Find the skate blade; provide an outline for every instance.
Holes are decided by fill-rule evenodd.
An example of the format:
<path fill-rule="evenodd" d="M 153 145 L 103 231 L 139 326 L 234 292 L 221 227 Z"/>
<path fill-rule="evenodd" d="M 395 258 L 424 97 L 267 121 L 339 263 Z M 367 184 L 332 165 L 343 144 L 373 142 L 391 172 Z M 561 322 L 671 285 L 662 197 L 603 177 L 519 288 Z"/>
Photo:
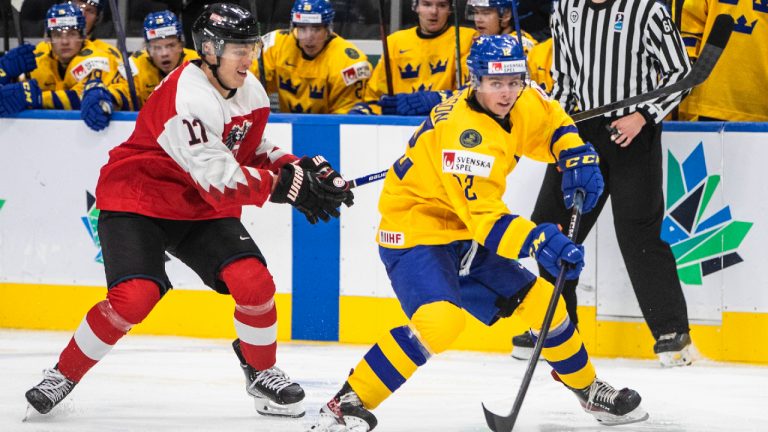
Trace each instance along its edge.
<path fill-rule="evenodd" d="M 632 411 L 622 416 L 618 416 L 603 412 L 590 412 L 600 424 L 607 426 L 614 426 L 635 423 L 644 421 L 648 419 L 650 415 L 641 407 L 639 406 Z"/>
<path fill-rule="evenodd" d="M 698 354 L 692 344 L 685 347 L 680 351 L 675 351 L 659 353 L 658 356 L 661 366 L 667 368 L 691 365 L 696 360 L 699 358 Z"/>
<path fill-rule="evenodd" d="M 519 347 L 513 346 L 513 350 L 511 354 L 511 358 L 512 357 L 519 360 L 528 360 L 533 356 L 534 348 L 523 347 Z M 542 356 L 539 356 L 538 362 L 544 360 Z"/>
<path fill-rule="evenodd" d="M 71 415 L 76 414 L 78 410 L 72 399 L 65 399 L 55 406 L 48 412 L 44 414 L 36 410 L 31 404 L 27 403 L 25 414 L 21 421 L 30 423 L 39 422 L 44 422 L 52 418 L 65 418 Z"/>
<path fill-rule="evenodd" d="M 268 399 L 256 397 L 254 401 L 256 411 L 261 415 L 277 417 L 298 418 L 305 416 L 305 412 L 302 401 L 291 404 L 285 404 L 283 405 L 275 403 Z"/>

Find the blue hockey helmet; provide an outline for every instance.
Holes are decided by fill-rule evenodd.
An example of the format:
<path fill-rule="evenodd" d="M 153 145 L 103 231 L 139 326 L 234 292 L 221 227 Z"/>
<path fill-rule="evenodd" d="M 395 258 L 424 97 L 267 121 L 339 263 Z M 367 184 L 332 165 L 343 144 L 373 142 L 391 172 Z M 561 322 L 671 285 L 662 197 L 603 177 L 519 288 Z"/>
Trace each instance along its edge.
<path fill-rule="evenodd" d="M 176 37 L 180 40 L 183 40 L 183 32 L 181 24 L 176 15 L 172 12 L 168 10 L 150 13 L 144 18 L 143 28 L 144 38 L 146 42 L 157 39 L 172 37 Z"/>
<path fill-rule="evenodd" d="M 80 3 L 95 6 L 97 10 L 97 13 L 100 14 L 103 12 L 105 3 L 108 1 L 106 0 L 71 0 L 68 2 L 73 3 Z"/>
<path fill-rule="evenodd" d="M 523 50 L 515 38 L 507 34 L 500 35 L 483 35 L 477 38 L 472 44 L 469 55 L 466 61 L 473 85 L 478 85 L 481 77 L 489 75 L 497 76 L 508 75 L 527 75 L 526 59 Z"/>
<path fill-rule="evenodd" d="M 515 1 L 513 0 L 467 0 L 466 15 L 467 19 L 472 20 L 474 12 L 474 8 L 480 7 L 487 8 L 496 8 L 500 17 L 507 11 L 510 11 L 514 5 Z"/>
<path fill-rule="evenodd" d="M 320 24 L 327 26 L 332 26 L 335 14 L 333 7 L 329 0 L 296 0 L 291 10 L 291 26 L 303 24 L 315 25 Z"/>
<path fill-rule="evenodd" d="M 64 30 L 75 29 L 79 30 L 81 35 L 85 36 L 85 18 L 80 8 L 69 3 L 62 3 L 51 6 L 46 13 L 46 22 L 45 27 L 46 35 L 50 38 L 52 30 Z"/>

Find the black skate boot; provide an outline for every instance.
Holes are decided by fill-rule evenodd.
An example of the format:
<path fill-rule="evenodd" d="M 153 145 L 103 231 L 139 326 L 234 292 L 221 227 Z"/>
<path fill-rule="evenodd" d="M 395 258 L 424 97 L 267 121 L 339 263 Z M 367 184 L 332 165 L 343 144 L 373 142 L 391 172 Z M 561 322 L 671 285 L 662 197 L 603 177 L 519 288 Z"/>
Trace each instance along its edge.
<path fill-rule="evenodd" d="M 76 383 L 68 379 L 60 373 L 56 366 L 52 369 L 47 369 L 43 371 L 44 377 L 40 383 L 26 392 L 25 396 L 30 406 L 41 414 L 47 414 L 72 391 Z"/>
<path fill-rule="evenodd" d="M 669 367 L 690 365 L 695 359 L 695 349 L 692 344 L 689 333 L 670 333 L 661 335 L 654 346 L 654 352 L 659 358 L 660 362 L 663 367 Z"/>
<path fill-rule="evenodd" d="M 348 382 L 345 382 L 341 390 L 325 405 L 321 408 L 318 422 L 308 430 L 312 432 L 368 432 L 373 430 L 377 425 L 377 420 L 373 413 L 365 408 L 362 402 L 358 396 L 352 389 Z"/>
<path fill-rule="evenodd" d="M 305 396 L 304 391 L 298 383 L 294 383 L 284 372 L 275 366 L 260 372 L 247 364 L 240 348 L 240 342 L 238 338 L 233 343 L 233 348 L 238 357 L 246 379 L 246 392 L 254 398 L 256 411 L 263 415 L 298 418 L 304 416 L 305 412 L 302 402 Z"/>
<path fill-rule="evenodd" d="M 512 344 L 513 348 L 511 356 L 516 359 L 523 360 L 528 360 L 532 357 L 535 347 L 535 343 L 530 332 L 526 331 L 519 335 L 512 337 Z M 538 361 L 544 360 L 542 356 L 540 356 Z"/>
<path fill-rule="evenodd" d="M 607 383 L 597 378 L 588 388 L 578 389 L 567 387 L 575 393 L 584 410 L 594 416 L 597 421 L 605 425 L 618 425 L 639 422 L 648 419 L 649 415 L 640 405 L 641 397 L 635 390 L 625 388 L 617 390 Z M 561 380 L 553 370 L 552 375 L 557 381 Z"/>

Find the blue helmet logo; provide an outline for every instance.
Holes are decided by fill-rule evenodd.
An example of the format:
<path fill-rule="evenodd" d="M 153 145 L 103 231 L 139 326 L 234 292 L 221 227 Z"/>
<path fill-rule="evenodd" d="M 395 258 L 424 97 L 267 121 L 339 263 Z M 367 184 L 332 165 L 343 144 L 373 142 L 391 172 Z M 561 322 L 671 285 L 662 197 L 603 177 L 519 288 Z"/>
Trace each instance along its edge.
<path fill-rule="evenodd" d="M 468 8 L 468 15 L 470 7 L 479 7 L 496 8 L 499 14 L 499 15 L 503 15 L 505 11 L 513 9 L 514 0 L 468 0 L 467 4 Z"/>
<path fill-rule="evenodd" d="M 296 0 L 291 10 L 291 22 L 292 26 L 304 24 L 307 25 L 315 25 L 319 24 L 331 26 L 334 20 L 335 12 L 329 0 Z"/>
<path fill-rule="evenodd" d="M 524 51 L 516 39 L 509 35 L 505 34 L 501 35 L 484 35 L 477 38 L 472 44 L 469 55 L 466 62 L 474 83 L 479 82 L 480 77 L 490 75 L 511 75 L 526 74 L 527 70 Z"/>
<path fill-rule="evenodd" d="M 176 15 L 168 10 L 148 14 L 145 18 L 143 26 L 144 39 L 147 43 L 152 40 L 170 37 L 176 37 L 182 40 L 183 36 L 182 26 Z"/>
<path fill-rule="evenodd" d="M 53 30 L 64 30 L 75 29 L 79 30 L 81 36 L 84 36 L 85 28 L 85 19 L 81 10 L 77 7 L 68 3 L 57 4 L 48 9 L 46 16 L 46 24 L 45 29 L 47 37 L 50 37 Z"/>

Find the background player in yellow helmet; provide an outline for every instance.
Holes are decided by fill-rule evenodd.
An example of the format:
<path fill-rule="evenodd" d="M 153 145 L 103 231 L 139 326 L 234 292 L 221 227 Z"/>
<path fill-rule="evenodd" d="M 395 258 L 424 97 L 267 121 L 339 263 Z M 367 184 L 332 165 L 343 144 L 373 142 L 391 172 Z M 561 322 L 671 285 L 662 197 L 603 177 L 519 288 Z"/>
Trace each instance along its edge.
<path fill-rule="evenodd" d="M 145 49 L 136 52 L 130 57 L 131 68 L 139 103 L 143 106 L 149 96 L 164 77 L 185 61 L 200 58 L 194 50 L 184 48 L 183 41 L 183 33 L 181 24 L 176 15 L 169 11 L 150 12 L 145 18 L 143 26 L 144 37 L 146 45 Z M 124 74 L 122 66 L 120 70 Z"/>
<path fill-rule="evenodd" d="M 453 12 L 450 0 L 412 0 L 412 9 L 418 16 L 418 26 L 392 33 L 387 38 L 388 51 L 392 81 L 392 93 L 396 95 L 427 91 L 454 90 L 460 87 L 467 79 L 467 71 L 464 63 L 476 31 L 466 27 L 459 27 L 459 44 L 460 58 L 457 64 L 456 53 L 456 36 L 449 19 Z M 388 93 L 384 58 L 378 63 L 366 90 L 365 99 L 368 103 L 359 105 L 353 114 L 370 114 L 374 113 L 395 114 L 395 112 L 384 111 L 385 105 L 378 107 L 379 100 Z M 456 82 L 456 64 L 461 65 L 461 83 Z"/>
<path fill-rule="evenodd" d="M 26 82 L 6 85 L 0 88 L 0 115 L 13 114 L 26 109 L 81 109 L 81 116 L 88 126 L 95 130 L 101 130 L 108 124 L 113 108 L 122 106 L 121 101 L 128 99 L 127 90 L 121 87 L 124 82 L 118 72 L 118 63 L 113 57 L 95 47 L 89 40 L 85 39 L 85 20 L 81 10 L 71 4 L 63 3 L 51 7 L 46 13 L 46 32 L 47 40 L 39 44 L 47 47 L 41 52 L 35 51 L 37 62 L 35 70 L 29 74 L 30 80 Z"/>
<path fill-rule="evenodd" d="M 571 120 L 556 101 L 552 101 L 536 87 L 527 87 L 525 57 L 516 40 L 508 35 L 481 36 L 473 44 L 467 63 L 471 72 L 471 86 L 436 107 L 410 139 L 404 154 L 387 173 L 379 207 L 382 217 L 378 231 L 379 251 L 398 300 L 411 323 L 390 330 L 365 354 L 335 397 L 321 409 L 321 416 L 314 428 L 318 431 L 342 430 L 370 431 L 378 424 L 372 410 L 399 388 L 433 356 L 447 350 L 464 328 L 466 311 L 488 326 L 514 313 L 538 333 L 554 286 L 526 270 L 516 259 L 532 256 L 554 274 L 567 264 L 566 278 L 576 278 L 583 267 L 583 248 L 572 243 L 553 223 L 537 225 L 510 212 L 502 200 L 507 177 L 523 156 L 546 162 L 559 161 L 564 171 L 563 189 L 566 205 L 572 206 L 576 190 L 585 193 L 583 211 L 590 211 L 604 189 L 596 152 L 590 144 L 583 144 Z M 617 390 L 596 377 L 595 370 L 560 297 L 542 353 L 553 368 L 555 377 L 573 391 L 586 411 L 605 424 L 621 424 L 644 420 L 648 416 L 640 406 L 640 394 L 630 389 Z"/>
<path fill-rule="evenodd" d="M 483 35 L 490 35 L 509 34 L 516 37 L 517 35 L 513 27 L 513 0 L 468 0 L 466 10 L 466 18 L 474 23 L 476 31 L 474 38 Z M 410 93 L 400 93 L 392 96 L 385 95 L 381 97 L 380 103 L 383 114 L 391 114 L 411 116 L 428 114 L 432 107 L 449 98 L 453 93 L 453 89 L 438 91 L 423 90 Z M 535 39 L 527 33 L 522 31 L 521 41 L 526 55 L 537 45 Z"/>
<path fill-rule="evenodd" d="M 276 30 L 264 36 L 264 46 L 262 54 L 267 92 L 278 92 L 280 112 L 346 114 L 356 103 L 361 102 L 366 84 L 371 75 L 372 68 L 365 54 L 353 44 L 333 32 L 334 10 L 329 0 L 296 0 L 291 10 L 291 30 Z M 259 77 L 258 62 L 253 62 L 252 72 Z"/>

